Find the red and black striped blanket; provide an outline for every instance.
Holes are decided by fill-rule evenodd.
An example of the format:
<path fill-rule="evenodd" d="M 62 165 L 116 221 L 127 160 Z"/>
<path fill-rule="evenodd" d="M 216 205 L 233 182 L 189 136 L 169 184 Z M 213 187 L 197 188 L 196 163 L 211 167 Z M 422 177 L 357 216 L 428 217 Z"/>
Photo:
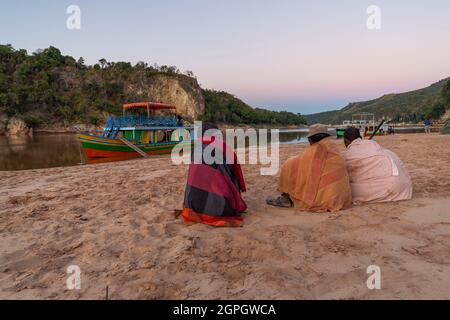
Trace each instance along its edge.
<path fill-rule="evenodd" d="M 202 144 L 202 151 L 208 146 L 213 148 L 214 152 L 221 152 L 223 155 L 221 163 L 206 164 L 203 158 L 201 163 L 197 163 L 192 162 L 189 167 L 187 183 L 185 191 L 184 206 L 181 216 L 182 220 L 186 223 L 203 223 L 208 225 L 217 227 L 232 226 L 241 226 L 243 223 L 243 218 L 241 214 L 246 210 L 247 206 L 241 196 L 241 191 L 245 193 L 246 187 L 241 168 L 237 160 L 236 154 L 222 141 L 214 137 L 204 137 L 199 140 Z"/>

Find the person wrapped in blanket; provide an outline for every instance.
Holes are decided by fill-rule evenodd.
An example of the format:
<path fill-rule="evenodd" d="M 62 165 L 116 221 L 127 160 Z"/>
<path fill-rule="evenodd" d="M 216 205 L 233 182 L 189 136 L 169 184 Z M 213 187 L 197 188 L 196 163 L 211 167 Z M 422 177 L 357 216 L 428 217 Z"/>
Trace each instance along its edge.
<path fill-rule="evenodd" d="M 358 128 L 351 127 L 346 129 L 344 136 L 344 142 L 347 149 L 343 154 L 346 161 L 350 180 L 350 184 L 352 192 L 353 203 L 357 204 L 381 202 L 409 200 L 412 196 L 412 180 L 405 166 L 398 156 L 393 152 L 380 146 L 375 140 L 363 140 L 361 136 Z"/>
<path fill-rule="evenodd" d="M 278 186 L 281 195 L 272 197 L 266 199 L 267 204 L 282 207 L 289 207 L 293 206 L 299 211 L 322 212 L 332 212 L 348 208 L 352 205 L 352 199 L 348 173 L 346 168 L 346 164 L 337 147 L 328 133 L 328 128 L 324 125 L 320 124 L 310 125 L 308 137 L 310 146 L 306 148 L 302 154 L 289 158 L 282 166 Z"/>
<path fill-rule="evenodd" d="M 208 147 L 206 154 L 212 154 L 214 157 L 216 152 L 220 152 L 223 157 L 217 157 L 220 161 L 205 161 L 204 157 L 201 157 L 201 162 L 194 160 L 194 150 L 191 155 L 192 160 L 189 166 L 187 181 L 185 192 L 183 208 L 180 216 L 183 222 L 187 224 L 194 223 L 201 223 L 215 227 L 237 227 L 243 225 L 243 219 L 242 215 L 248 207 L 241 196 L 241 192 L 245 192 L 246 188 L 241 167 L 238 162 L 236 154 L 221 139 L 216 136 L 207 134 L 218 130 L 216 125 L 209 123 L 203 123 L 202 128 L 202 137 L 197 141 L 201 143 L 201 148 L 202 152 Z"/>

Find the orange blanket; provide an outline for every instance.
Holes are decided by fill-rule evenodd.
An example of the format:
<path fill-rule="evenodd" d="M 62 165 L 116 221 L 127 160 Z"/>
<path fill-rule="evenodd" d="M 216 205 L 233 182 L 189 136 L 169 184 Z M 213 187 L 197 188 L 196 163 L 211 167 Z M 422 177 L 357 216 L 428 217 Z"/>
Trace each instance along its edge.
<path fill-rule="evenodd" d="M 281 193 L 288 193 L 294 204 L 296 209 L 307 211 L 321 212 L 326 211 L 335 211 L 350 207 L 352 203 L 350 184 L 345 162 L 331 138 L 326 138 L 308 148 L 300 155 L 289 159 L 282 165 L 278 189 Z"/>

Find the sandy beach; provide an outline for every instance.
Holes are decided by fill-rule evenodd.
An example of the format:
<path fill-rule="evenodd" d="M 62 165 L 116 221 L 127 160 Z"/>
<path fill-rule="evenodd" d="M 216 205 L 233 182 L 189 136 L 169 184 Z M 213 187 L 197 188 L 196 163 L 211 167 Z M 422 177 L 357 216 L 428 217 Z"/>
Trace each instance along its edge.
<path fill-rule="evenodd" d="M 248 188 L 244 196 L 249 208 L 243 228 L 213 228 L 203 225 L 184 226 L 175 216 L 174 209 L 181 209 L 187 166 L 173 166 L 168 155 L 147 159 L 52 169 L 0 172 L 0 299 L 104 299 L 106 285 L 111 299 L 450 299 L 450 137 L 445 135 L 406 134 L 376 138 L 379 143 L 397 153 L 410 172 L 414 185 L 413 199 L 405 202 L 364 205 L 335 213 L 314 214 L 270 207 L 265 204 L 265 198 L 276 192 L 277 176 L 260 176 L 259 166 L 243 165 Z M 81 290 L 68 290 L 66 286 L 68 265 L 78 265 L 81 270 Z M 368 265 L 378 265 L 381 269 L 381 290 L 369 290 L 366 285 Z M 281 161 L 302 151 L 305 145 L 280 146 Z"/>

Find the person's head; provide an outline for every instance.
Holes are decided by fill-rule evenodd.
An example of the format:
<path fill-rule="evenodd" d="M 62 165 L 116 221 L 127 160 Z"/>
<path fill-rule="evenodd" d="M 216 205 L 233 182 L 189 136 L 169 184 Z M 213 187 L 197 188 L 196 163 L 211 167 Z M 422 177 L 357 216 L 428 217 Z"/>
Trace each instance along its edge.
<path fill-rule="evenodd" d="M 218 126 L 213 123 L 206 122 L 201 124 L 203 125 L 201 126 L 202 130 L 202 136 L 204 136 L 206 132 L 206 131 L 211 130 L 218 130 Z"/>
<path fill-rule="evenodd" d="M 350 127 L 346 129 L 344 133 L 344 142 L 346 147 L 348 147 L 353 141 L 357 139 L 361 139 L 361 137 L 359 129 L 354 127 Z"/>
<path fill-rule="evenodd" d="M 308 142 L 309 140 L 310 145 L 312 145 L 319 142 L 320 141 L 328 137 L 330 137 L 330 134 L 326 133 L 319 133 L 312 136 L 308 137 Z"/>
<path fill-rule="evenodd" d="M 309 132 L 307 136 L 310 145 L 312 145 L 330 136 L 328 132 L 328 127 L 322 124 L 315 124 L 309 127 Z"/>

